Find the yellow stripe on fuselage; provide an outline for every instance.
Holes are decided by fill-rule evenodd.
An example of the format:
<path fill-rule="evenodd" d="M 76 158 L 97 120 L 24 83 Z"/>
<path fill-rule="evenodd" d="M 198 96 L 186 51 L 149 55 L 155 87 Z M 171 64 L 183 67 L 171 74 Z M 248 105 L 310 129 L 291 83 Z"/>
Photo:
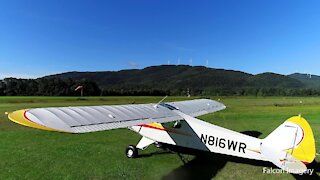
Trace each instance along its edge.
<path fill-rule="evenodd" d="M 147 125 L 151 126 L 161 129 L 166 129 L 159 123 L 152 123 Z"/>

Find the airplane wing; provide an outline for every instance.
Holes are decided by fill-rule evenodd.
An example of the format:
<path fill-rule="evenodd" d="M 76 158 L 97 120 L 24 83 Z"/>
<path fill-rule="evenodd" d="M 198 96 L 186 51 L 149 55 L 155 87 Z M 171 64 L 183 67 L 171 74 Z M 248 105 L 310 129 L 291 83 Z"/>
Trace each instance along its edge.
<path fill-rule="evenodd" d="M 100 131 L 119 128 L 123 128 L 140 124 L 144 124 L 156 122 L 159 123 L 163 123 L 183 119 L 171 110 L 177 110 L 194 117 L 218 111 L 226 108 L 226 106 L 221 103 L 207 99 L 199 99 L 193 100 L 155 104 L 134 104 L 126 105 L 92 106 L 64 107 L 38 108 L 14 111 L 8 114 L 8 118 L 12 121 L 27 126 L 44 130 L 64 132 L 75 133 L 82 133 Z"/>

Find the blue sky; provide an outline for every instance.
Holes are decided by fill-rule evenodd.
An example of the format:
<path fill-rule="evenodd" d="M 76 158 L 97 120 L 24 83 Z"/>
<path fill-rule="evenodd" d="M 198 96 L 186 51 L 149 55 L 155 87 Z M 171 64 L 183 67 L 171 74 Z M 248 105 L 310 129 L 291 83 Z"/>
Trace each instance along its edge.
<path fill-rule="evenodd" d="M 0 78 L 9 76 L 22 77 L 38 77 L 51 74 L 69 71 L 96 71 L 115 70 L 146 67 L 152 65 L 169 64 L 177 64 L 180 58 L 180 64 L 189 64 L 192 58 L 192 65 L 205 65 L 208 60 L 209 67 L 239 70 L 255 74 L 269 71 L 285 74 L 296 72 L 304 72 L 316 74 L 320 74 L 320 1 L 284 0 L 224 0 L 214 1 L 132 0 L 99 1 L 95 0 L 32 0 L 28 1 L 2 0 L 0 4 Z"/>

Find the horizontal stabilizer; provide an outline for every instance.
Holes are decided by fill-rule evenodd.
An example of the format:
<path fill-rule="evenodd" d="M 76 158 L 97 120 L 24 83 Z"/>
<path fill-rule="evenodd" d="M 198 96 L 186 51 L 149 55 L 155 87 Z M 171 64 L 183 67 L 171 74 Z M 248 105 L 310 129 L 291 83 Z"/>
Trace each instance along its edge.
<path fill-rule="evenodd" d="M 286 152 L 277 150 L 272 148 L 273 147 L 263 146 L 262 144 L 261 148 L 261 152 L 264 157 L 278 167 L 290 173 L 296 174 L 300 174 L 304 173 L 307 169 L 306 165 L 299 160 L 295 159 L 292 155 Z"/>

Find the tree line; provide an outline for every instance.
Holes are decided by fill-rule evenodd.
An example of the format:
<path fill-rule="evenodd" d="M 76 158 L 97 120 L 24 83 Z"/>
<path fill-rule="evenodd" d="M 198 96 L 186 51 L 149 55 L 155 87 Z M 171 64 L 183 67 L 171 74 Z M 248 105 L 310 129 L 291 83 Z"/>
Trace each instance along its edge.
<path fill-rule="evenodd" d="M 0 81 L 0 95 L 5 96 L 79 96 L 81 92 L 75 91 L 75 88 L 81 85 L 84 89 L 84 96 L 98 96 L 102 93 L 100 89 L 96 83 L 88 80 L 81 80 L 63 79 L 55 77 L 50 78 L 28 79 L 6 78 Z"/>
<path fill-rule="evenodd" d="M 188 93 L 186 88 L 174 88 L 170 89 L 160 88 L 155 88 L 143 86 L 125 86 L 115 85 L 108 87 L 99 87 L 96 82 L 87 79 L 75 80 L 70 78 L 48 77 L 46 78 L 32 79 L 28 79 L 6 78 L 0 81 L 0 96 L 80 96 L 80 92 L 75 90 L 76 87 L 83 86 L 83 90 L 84 96 L 153 96 L 176 95 L 185 96 L 189 93 L 194 96 L 320 96 L 320 89 L 304 88 L 288 88 L 290 89 L 282 88 L 248 87 L 238 88 L 210 88 L 202 89 L 198 87 L 194 88 L 190 87 L 190 91 Z"/>

